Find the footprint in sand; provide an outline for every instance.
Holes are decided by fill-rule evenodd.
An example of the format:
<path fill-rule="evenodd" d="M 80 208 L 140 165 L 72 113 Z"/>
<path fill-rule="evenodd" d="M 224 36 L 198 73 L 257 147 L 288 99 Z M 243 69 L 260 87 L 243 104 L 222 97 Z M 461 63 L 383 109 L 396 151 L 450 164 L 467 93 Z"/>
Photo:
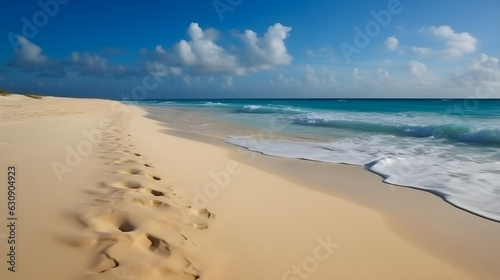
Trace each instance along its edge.
<path fill-rule="evenodd" d="M 144 174 L 148 177 L 153 179 L 157 181 L 160 181 L 161 179 L 161 177 L 157 175 L 147 173 L 143 170 L 136 168 L 128 168 L 130 169 L 126 169 L 119 172 L 123 174 L 138 175 Z"/>
<path fill-rule="evenodd" d="M 107 251 L 112 245 L 110 245 L 104 249 L 99 252 L 93 261 L 91 265 L 90 273 L 103 273 L 108 270 L 118 267 L 120 264 L 115 258 L 111 257 Z"/>
<path fill-rule="evenodd" d="M 161 180 L 161 177 L 160 177 L 156 175 L 154 175 L 148 174 L 149 177 L 153 179 L 158 181 Z"/>
<path fill-rule="evenodd" d="M 121 232 L 130 232 L 135 230 L 135 226 L 130 223 L 131 222 L 126 219 L 124 219 L 121 224 L 118 228 Z"/>
<path fill-rule="evenodd" d="M 116 130 L 120 134 L 112 133 L 105 135 L 101 144 L 100 157 L 110 160 L 107 165 L 118 165 L 117 169 L 113 168 L 112 179 L 106 182 L 101 182 L 98 189 L 86 192 L 93 198 L 88 207 L 80 208 L 75 216 L 77 221 L 84 227 L 80 236 L 62 241 L 72 246 L 87 246 L 93 248 L 95 256 L 89 270 L 91 274 L 116 273 L 114 269 L 120 266 L 119 270 L 128 268 L 128 250 L 132 255 L 138 243 L 141 251 L 156 259 L 164 257 L 164 261 L 156 273 L 166 277 L 179 276 L 183 278 L 200 279 L 200 272 L 191 261 L 180 246 L 197 246 L 192 241 L 184 242 L 189 239 L 179 231 L 176 238 L 150 227 L 151 221 L 142 221 L 146 219 L 151 219 L 159 227 L 171 228 L 171 220 L 176 230 L 192 228 L 199 230 L 206 230 L 209 226 L 206 219 L 212 219 L 216 216 L 206 209 L 197 209 L 183 205 L 171 188 L 161 188 L 162 178 L 155 174 L 154 166 L 145 159 L 142 154 L 133 151 L 135 146 L 128 143 L 122 131 Z M 150 211 L 156 211 L 168 223 L 157 223 L 156 217 L 149 217 L 140 216 L 141 206 L 135 203 L 139 203 L 147 207 L 152 207 Z M 183 239 L 179 240 L 181 235 Z"/>
<path fill-rule="evenodd" d="M 161 201 L 157 200 L 144 199 L 140 198 L 135 198 L 131 200 L 138 203 L 139 203 L 145 206 L 163 207 L 169 207 L 170 205 Z"/>
<path fill-rule="evenodd" d="M 121 181 L 114 183 L 111 184 L 111 186 L 114 186 L 120 188 L 137 189 L 143 188 L 142 187 L 142 186 L 139 182 L 131 180 L 126 180 L 128 181 Z"/>
<path fill-rule="evenodd" d="M 212 213 L 205 208 L 201 209 L 196 210 L 198 215 L 205 218 L 210 219 L 210 218 L 214 219 L 215 218 L 215 214 Z"/>
<path fill-rule="evenodd" d="M 155 196 L 165 196 L 165 194 L 163 192 L 152 189 L 149 191 L 151 191 L 151 195 L 152 194 Z"/>
<path fill-rule="evenodd" d="M 200 230 L 204 230 L 208 229 L 208 224 L 206 223 L 194 223 L 193 226 L 195 229 Z"/>
<path fill-rule="evenodd" d="M 152 243 L 149 247 L 149 249 L 153 252 L 158 254 L 164 257 L 168 257 L 171 255 L 171 251 L 169 247 L 169 244 L 164 240 L 149 234 L 146 235 L 147 239 Z"/>
<path fill-rule="evenodd" d="M 121 158 L 111 163 L 113 165 L 119 165 L 130 164 L 134 164 L 138 163 L 138 161 L 131 159 Z"/>
<path fill-rule="evenodd" d="M 142 174 L 144 174 L 144 171 L 136 168 L 132 168 L 124 170 L 120 173 L 135 175 Z"/>

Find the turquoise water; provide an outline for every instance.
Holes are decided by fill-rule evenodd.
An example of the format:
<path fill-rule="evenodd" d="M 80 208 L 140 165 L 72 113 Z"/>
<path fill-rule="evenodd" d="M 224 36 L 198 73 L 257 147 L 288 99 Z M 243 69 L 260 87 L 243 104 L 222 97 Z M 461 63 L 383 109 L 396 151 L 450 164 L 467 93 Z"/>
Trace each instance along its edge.
<path fill-rule="evenodd" d="M 184 109 L 201 111 L 213 115 L 216 119 L 244 127 L 251 127 L 261 132 L 253 136 L 237 135 L 227 135 L 227 142 L 248 149 L 275 156 L 354 164 L 364 166 L 369 170 L 383 176 L 385 182 L 425 190 L 438 195 L 450 203 L 465 210 L 493 220 L 500 221 L 500 100 L 307 100 L 176 100 L 172 101 L 158 100 L 142 101 L 138 104 L 158 108 L 180 107 Z M 298 137 L 281 137 L 282 133 Z"/>

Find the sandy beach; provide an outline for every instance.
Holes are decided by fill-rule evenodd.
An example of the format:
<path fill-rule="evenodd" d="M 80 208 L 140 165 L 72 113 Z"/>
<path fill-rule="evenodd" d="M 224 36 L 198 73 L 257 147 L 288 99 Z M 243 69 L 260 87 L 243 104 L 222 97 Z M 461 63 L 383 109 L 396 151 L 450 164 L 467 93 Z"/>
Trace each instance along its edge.
<path fill-rule="evenodd" d="M 147 117 L 145 109 L 105 100 L 45 97 L 37 99 L 19 95 L 0 96 L 0 154 L 2 170 L 0 174 L 2 207 L 0 218 L 3 224 L 15 223 L 15 230 L 0 229 L 0 252 L 4 255 L 0 279 L 106 279 L 152 280 L 157 279 L 338 279 L 431 280 L 500 279 L 500 223 L 481 218 L 452 206 L 436 196 L 426 192 L 384 184 L 379 176 L 368 172 L 361 167 L 264 156 L 225 143 L 219 138 L 193 133 L 178 127 L 166 127 Z M 15 209 L 12 216 L 7 208 L 8 182 L 15 179 Z M 8 167 L 15 167 L 15 178 L 9 179 Z"/>

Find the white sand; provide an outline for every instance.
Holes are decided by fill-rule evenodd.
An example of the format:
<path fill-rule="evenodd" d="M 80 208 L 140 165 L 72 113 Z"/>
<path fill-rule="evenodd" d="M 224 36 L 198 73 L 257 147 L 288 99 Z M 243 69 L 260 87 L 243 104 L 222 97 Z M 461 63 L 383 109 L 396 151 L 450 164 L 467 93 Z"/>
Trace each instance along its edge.
<path fill-rule="evenodd" d="M 7 167 L 12 164 L 17 168 L 17 272 L 9 272 L 5 261 L 0 273 L 0 279 L 134 279 L 294 279 L 434 279 L 439 280 L 500 279 L 498 242 L 494 243 L 500 226 L 457 209 L 426 193 L 408 189 L 399 189 L 394 193 L 376 176 L 356 167 L 331 164 L 327 166 L 311 162 L 271 158 L 260 155 L 248 161 L 250 154 L 237 154 L 237 148 L 225 144 L 214 145 L 162 133 L 163 127 L 144 117 L 142 109 L 101 100 L 54 98 L 34 99 L 13 95 L 0 98 L 0 156 L 3 165 L 0 175 L 1 189 L 5 190 Z M 321 187 L 333 177 L 338 195 Z M 8 242 L 3 238 L 0 243 L 0 252 L 5 256 Z M 6 222 L 7 210 L 0 211 L 0 219 Z M 0 198 L 6 202 L 6 191 L 1 191 Z M 457 243 L 469 239 L 462 247 Z M 445 221 L 446 226 L 439 225 L 439 221 Z"/>

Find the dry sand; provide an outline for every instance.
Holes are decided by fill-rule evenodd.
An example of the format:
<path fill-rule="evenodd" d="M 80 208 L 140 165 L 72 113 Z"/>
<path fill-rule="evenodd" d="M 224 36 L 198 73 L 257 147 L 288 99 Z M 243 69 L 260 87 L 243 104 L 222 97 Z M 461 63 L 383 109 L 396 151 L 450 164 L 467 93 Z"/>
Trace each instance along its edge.
<path fill-rule="evenodd" d="M 115 102 L 95 100 L 51 98 L 35 99 L 15 95 L 0 98 L 1 121 L 0 152 L 2 163 L 2 203 L 7 199 L 7 168 L 11 165 L 16 167 L 16 254 L 15 273 L 7 269 L 11 266 L 2 260 L 1 279 L 138 279 L 194 279 L 198 277 L 205 255 L 204 250 L 191 240 L 191 236 L 206 229 L 208 220 L 214 216 L 203 209 L 193 209 L 172 191 L 161 169 L 137 152 L 134 142 L 129 134 L 131 116 L 126 107 Z M 5 261 L 8 250 L 5 227 L 2 225 L 0 248 Z M 6 205 L 0 215 L 2 223 L 6 223 L 7 209 Z"/>
<path fill-rule="evenodd" d="M 15 165 L 17 170 L 16 273 L 8 271 L 8 265 L 4 260 L 0 272 L 0 279 L 131 279 L 344 279 L 431 279 L 436 280 L 499 279 L 500 225 L 477 217 L 448 205 L 436 197 L 424 192 L 401 188 L 394 189 L 380 182 L 380 178 L 358 167 L 273 158 L 241 151 L 216 139 L 208 139 L 198 135 L 180 138 L 175 130 L 166 130 L 154 121 L 146 118 L 143 110 L 103 100 L 54 98 L 32 99 L 21 96 L 0 97 L 0 116 L 1 200 L 6 201 L 7 166 Z M 4 226 L 0 233 L 0 251 L 6 260 L 7 234 Z M 7 208 L 2 206 L 0 220 L 6 222 Z"/>

